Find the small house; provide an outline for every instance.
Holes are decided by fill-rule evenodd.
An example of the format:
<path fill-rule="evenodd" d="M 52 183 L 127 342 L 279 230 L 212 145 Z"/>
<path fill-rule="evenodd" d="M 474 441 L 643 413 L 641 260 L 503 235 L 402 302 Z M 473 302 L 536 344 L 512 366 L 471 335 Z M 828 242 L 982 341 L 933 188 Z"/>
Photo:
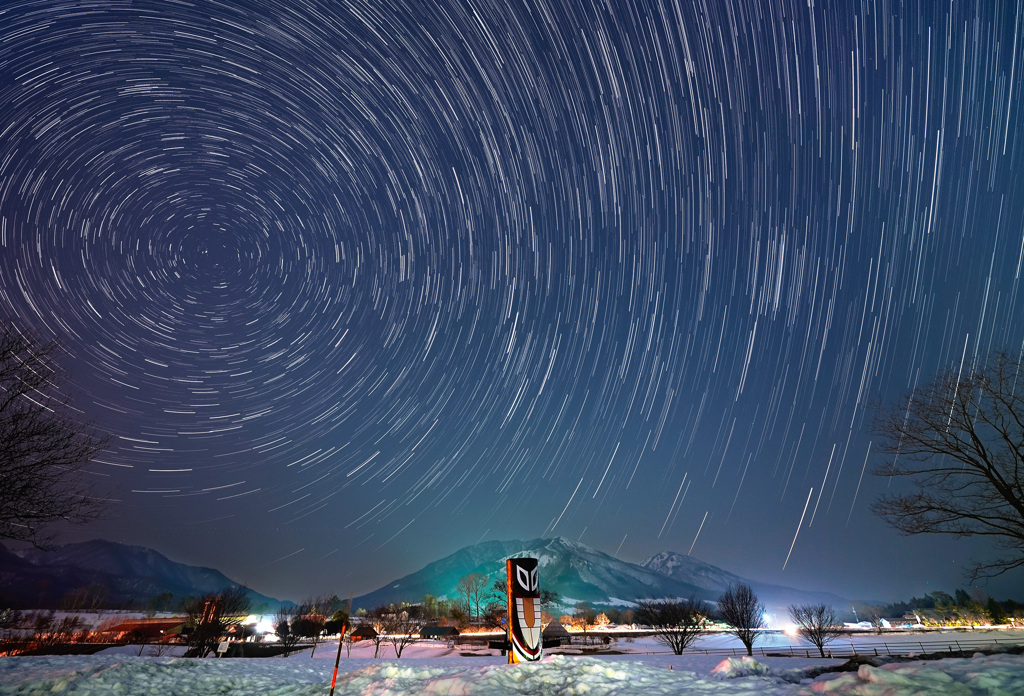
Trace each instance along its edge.
<path fill-rule="evenodd" d="M 427 626 L 420 629 L 420 638 L 428 640 L 436 640 L 445 642 L 449 646 L 453 648 L 460 635 L 458 629 L 452 626 Z"/>
<path fill-rule="evenodd" d="M 423 628 L 420 632 L 421 639 L 428 639 L 452 641 L 461 634 L 458 629 L 452 626 L 429 626 Z"/>
<path fill-rule="evenodd" d="M 570 634 L 561 622 L 556 619 L 552 619 L 542 631 L 542 639 L 544 647 L 553 647 L 571 644 L 572 638 Z"/>
<path fill-rule="evenodd" d="M 180 633 L 185 623 L 185 618 L 141 618 L 122 622 L 103 631 L 104 634 L 113 635 L 116 640 L 127 640 L 135 642 L 165 642 Z"/>
<path fill-rule="evenodd" d="M 377 638 L 377 633 L 371 626 L 360 626 L 351 633 L 351 642 L 355 643 L 364 640 L 371 640 Z"/>

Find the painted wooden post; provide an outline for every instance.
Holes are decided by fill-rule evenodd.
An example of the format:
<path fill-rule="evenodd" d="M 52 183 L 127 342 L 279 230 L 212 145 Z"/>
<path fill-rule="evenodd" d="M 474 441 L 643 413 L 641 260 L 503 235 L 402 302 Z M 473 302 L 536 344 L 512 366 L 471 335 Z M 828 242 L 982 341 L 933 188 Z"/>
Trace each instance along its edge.
<path fill-rule="evenodd" d="M 533 558 L 509 558 L 507 562 L 508 622 L 508 664 L 540 660 L 542 656 L 543 646 L 541 628 L 541 615 L 538 570 L 538 560 Z"/>

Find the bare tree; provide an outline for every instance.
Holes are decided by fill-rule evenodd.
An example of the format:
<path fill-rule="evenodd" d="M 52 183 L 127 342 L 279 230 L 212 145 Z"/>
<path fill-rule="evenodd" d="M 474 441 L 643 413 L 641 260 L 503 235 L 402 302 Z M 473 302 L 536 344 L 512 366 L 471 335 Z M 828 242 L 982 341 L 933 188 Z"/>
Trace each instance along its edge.
<path fill-rule="evenodd" d="M 80 617 L 72 616 L 56 617 L 53 611 L 31 615 L 31 628 L 33 632 L 31 642 L 41 645 L 52 645 L 73 642 L 75 633 L 84 627 Z"/>
<path fill-rule="evenodd" d="M 405 606 L 397 607 L 392 604 L 388 618 L 387 628 L 388 638 L 395 651 L 397 658 L 401 658 L 403 650 L 409 645 L 419 640 L 422 623 L 411 606 Z"/>
<path fill-rule="evenodd" d="M 182 633 L 189 647 L 186 657 L 206 657 L 216 646 L 224 634 L 232 627 L 240 624 L 246 618 L 251 601 L 243 587 L 235 586 L 214 594 L 209 594 L 197 599 L 193 598 L 186 603 L 185 611 L 188 618 Z"/>
<path fill-rule="evenodd" d="M 396 658 L 401 658 L 402 653 L 407 646 L 419 639 L 422 624 L 414 607 L 408 605 L 398 606 L 393 604 L 379 606 L 367 612 L 367 616 L 377 635 L 374 639 L 375 649 L 374 658 L 379 656 L 380 646 L 385 640 L 391 643 L 395 651 Z"/>
<path fill-rule="evenodd" d="M 150 636 L 143 631 L 136 629 L 129 632 L 125 640 L 126 645 L 137 645 L 138 647 L 137 656 L 141 657 L 150 641 Z"/>
<path fill-rule="evenodd" d="M 752 647 L 757 638 L 765 632 L 766 624 L 764 617 L 765 608 L 752 589 L 748 585 L 741 583 L 735 586 L 731 586 L 719 597 L 717 612 L 720 618 L 730 626 L 730 631 L 739 639 L 746 649 L 748 656 L 752 656 Z"/>
<path fill-rule="evenodd" d="M 482 617 L 482 608 L 486 603 L 490 590 L 486 575 L 479 573 L 470 573 L 459 580 L 456 587 L 456 591 L 466 609 L 471 622 Z"/>
<path fill-rule="evenodd" d="M 876 633 L 880 635 L 884 633 L 885 625 L 883 622 L 883 607 L 876 605 L 866 605 L 862 607 L 862 611 L 867 620 L 872 624 Z"/>
<path fill-rule="evenodd" d="M 3 322 L 0 326 L 0 483 L 0 538 L 26 541 L 40 547 L 50 540 L 43 533 L 44 528 L 58 521 L 81 523 L 92 521 L 104 513 L 108 500 L 96 494 L 84 477 L 86 464 L 106 445 L 106 438 L 80 419 L 80 413 L 72 408 L 69 395 L 60 391 L 67 381 L 67 375 L 56 362 L 62 350 L 55 342 L 44 343 Z"/>
<path fill-rule="evenodd" d="M 492 584 L 489 592 L 484 599 L 481 620 L 482 626 L 487 629 L 501 629 L 506 626 L 508 609 L 507 586 L 507 579 L 502 577 L 495 580 Z"/>
<path fill-rule="evenodd" d="M 274 627 L 280 643 L 288 650 L 294 648 L 301 640 L 306 639 L 313 643 L 313 653 L 321 639 L 326 622 L 324 614 L 331 603 L 331 598 L 322 596 L 306 597 L 298 604 L 281 605 L 275 616 Z"/>
<path fill-rule="evenodd" d="M 580 601 L 575 604 L 573 614 L 574 623 L 582 632 L 583 643 L 589 646 L 590 640 L 589 629 L 596 619 L 596 612 L 590 604 L 584 601 Z"/>
<path fill-rule="evenodd" d="M 169 654 L 173 647 L 173 645 L 169 642 L 158 642 L 150 645 L 147 655 L 151 657 L 161 657 Z"/>
<path fill-rule="evenodd" d="M 0 610 L 0 654 L 11 656 L 18 655 L 28 647 L 28 643 L 25 639 L 23 629 L 28 628 L 30 616 L 16 609 L 4 608 Z"/>
<path fill-rule="evenodd" d="M 904 535 L 924 533 L 990 537 L 1005 552 L 998 560 L 974 565 L 971 579 L 998 575 L 1008 570 L 1024 566 L 1024 370 L 1022 360 L 997 351 L 982 364 L 940 373 L 930 382 L 912 392 L 906 400 L 887 408 L 880 407 L 871 428 L 881 439 L 881 450 L 893 458 L 875 470 L 876 475 L 909 478 L 917 488 L 914 492 L 881 496 L 871 509 Z"/>
<path fill-rule="evenodd" d="M 110 591 L 106 586 L 99 584 L 92 584 L 73 589 L 64 595 L 60 604 L 61 610 L 72 612 L 99 612 L 102 608 Z"/>
<path fill-rule="evenodd" d="M 18 626 L 22 620 L 22 616 L 20 611 L 16 609 L 6 608 L 0 608 L 0 631 L 10 630 Z"/>
<path fill-rule="evenodd" d="M 326 620 L 323 615 L 315 613 L 310 613 L 296 618 L 292 623 L 292 631 L 302 638 L 308 639 L 313 645 L 313 653 L 321 639 Z"/>
<path fill-rule="evenodd" d="M 390 608 L 386 605 L 382 605 L 373 608 L 366 612 L 366 620 L 374 631 L 374 635 L 371 638 L 374 645 L 374 658 L 380 657 L 381 647 L 383 643 L 387 640 L 387 630 L 389 626 L 389 620 L 388 615 Z"/>
<path fill-rule="evenodd" d="M 300 634 L 293 630 L 292 626 L 300 609 L 298 605 L 282 605 L 278 610 L 275 616 L 274 625 L 274 629 L 280 644 L 288 651 L 295 647 L 300 638 Z"/>
<path fill-rule="evenodd" d="M 790 616 L 797 626 L 797 630 L 803 639 L 809 642 L 818 649 L 821 657 L 825 657 L 824 646 L 841 635 L 842 629 L 838 626 L 835 609 L 831 606 L 823 603 L 817 604 L 793 605 L 788 606 Z"/>
<path fill-rule="evenodd" d="M 490 630 L 500 630 L 505 628 L 507 624 L 508 606 L 504 603 L 492 600 L 487 605 L 483 611 L 482 619 L 481 623 L 484 628 Z"/>
<path fill-rule="evenodd" d="M 661 600 L 645 599 L 637 600 L 637 607 L 635 611 L 635 620 L 640 624 L 650 626 L 655 632 L 655 640 L 669 647 L 675 655 L 680 655 L 701 636 L 707 633 L 707 619 L 712 613 L 711 605 L 691 595 L 687 601 L 674 598 Z"/>
<path fill-rule="evenodd" d="M 300 605 L 300 611 L 293 619 L 290 626 L 291 632 L 295 634 L 300 638 L 305 638 L 311 641 L 313 645 L 313 654 L 322 637 L 326 623 L 326 614 L 332 602 L 331 597 L 321 595 L 305 599 Z"/>

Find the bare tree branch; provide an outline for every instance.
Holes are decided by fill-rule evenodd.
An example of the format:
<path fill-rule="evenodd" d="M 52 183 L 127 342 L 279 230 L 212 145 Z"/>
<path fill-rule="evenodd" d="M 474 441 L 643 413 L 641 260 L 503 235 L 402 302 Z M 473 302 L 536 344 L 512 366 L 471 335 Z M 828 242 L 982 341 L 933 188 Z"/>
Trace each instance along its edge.
<path fill-rule="evenodd" d="M 893 457 L 875 470 L 876 475 L 908 478 L 916 486 L 914 491 L 881 496 L 871 509 L 901 533 L 909 535 L 925 533 L 993 537 L 1003 553 L 998 560 L 974 565 L 971 579 L 994 576 L 1024 565 L 1024 373 L 1021 358 L 997 351 L 984 362 L 961 373 L 946 371 L 915 391 L 903 404 L 879 408 L 871 428 L 881 439 L 881 451 Z"/>
<path fill-rule="evenodd" d="M 107 498 L 96 493 L 85 477 L 85 468 L 93 457 L 106 446 L 107 439 L 81 419 L 71 405 L 70 398 L 60 390 L 68 380 L 57 361 L 62 351 L 55 342 L 44 343 L 5 322 L 0 327 L 0 538 L 19 540 L 42 546 L 48 541 L 43 528 L 59 521 L 85 523 L 100 517 L 107 507 Z"/>

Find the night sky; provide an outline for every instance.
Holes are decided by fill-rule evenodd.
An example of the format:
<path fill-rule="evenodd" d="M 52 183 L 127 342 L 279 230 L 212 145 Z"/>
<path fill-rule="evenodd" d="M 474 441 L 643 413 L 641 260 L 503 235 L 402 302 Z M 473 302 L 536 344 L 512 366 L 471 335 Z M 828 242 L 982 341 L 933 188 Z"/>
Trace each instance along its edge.
<path fill-rule="evenodd" d="M 213 566 L 267 594 L 295 599 L 320 591 L 359 595 L 476 541 L 561 535 L 633 562 L 665 549 L 693 555 L 749 578 L 861 597 L 891 598 L 962 586 L 966 562 L 991 556 L 986 542 L 899 536 L 870 513 L 869 504 L 890 483 L 869 473 L 882 460 L 867 428 L 874 400 L 893 401 L 940 369 L 969 364 L 997 348 L 1024 348 L 1024 4 L 1021 0 L 908 3 L 684 0 L 679 2 L 409 2 L 0 0 L 0 312 L 67 346 L 76 406 L 114 439 L 89 470 L 117 500 L 117 518 L 63 534 L 66 541 L 99 537 L 152 547 L 182 562 Z M 1020 597 L 1020 572 L 984 586 L 995 595 Z"/>

